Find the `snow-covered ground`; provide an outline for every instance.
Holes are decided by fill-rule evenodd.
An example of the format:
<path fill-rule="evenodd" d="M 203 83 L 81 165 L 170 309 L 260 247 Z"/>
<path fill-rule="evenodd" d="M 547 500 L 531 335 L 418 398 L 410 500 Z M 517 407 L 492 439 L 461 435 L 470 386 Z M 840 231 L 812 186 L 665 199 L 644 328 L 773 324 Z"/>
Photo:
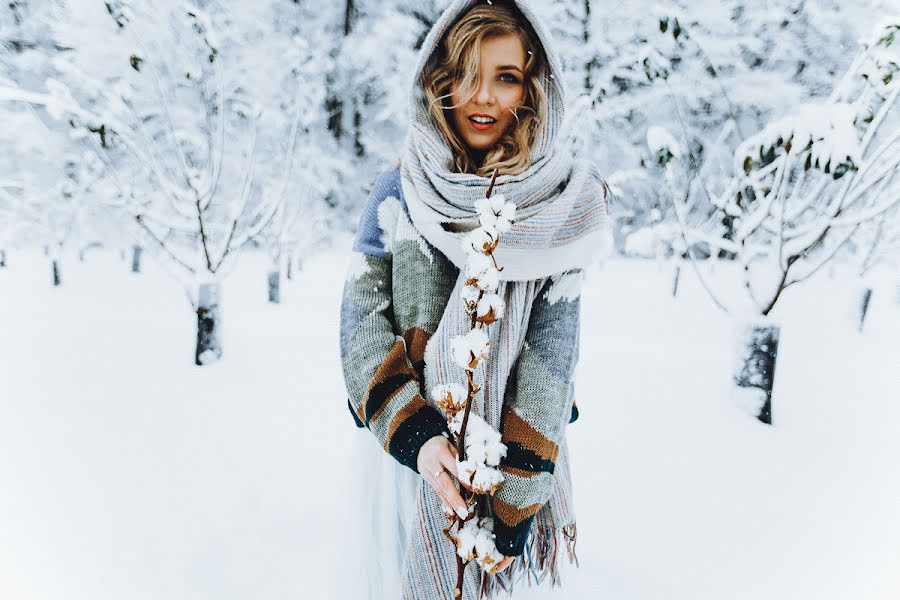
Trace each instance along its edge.
<path fill-rule="evenodd" d="M 347 411 L 338 356 L 338 308 L 349 241 L 343 240 L 285 286 L 280 307 L 265 302 L 265 256 L 247 254 L 224 287 L 225 359 L 214 367 L 193 366 L 194 317 L 182 290 L 149 260 L 142 275 L 132 275 L 116 253 L 96 251 L 83 262 L 64 260 L 62 288 L 51 288 L 48 260 L 36 253 L 9 252 L 9 266 L 0 270 L 0 598 L 14 600 L 129 600 L 341 598 L 342 574 L 360 568 L 343 558 L 355 540 L 333 536 L 344 515 L 345 457 L 357 432 Z M 669 298 L 670 267 L 648 262 L 612 260 L 591 274 L 583 296 L 583 346 L 577 384 L 581 418 L 571 429 L 581 568 L 564 570 L 562 590 L 517 593 L 515 597 L 626 600 L 896 600 L 900 595 L 900 316 L 892 277 L 881 278 L 863 334 L 854 330 L 855 287 L 828 274 L 788 292 L 777 312 L 784 326 L 774 394 L 774 427 L 766 427 L 730 404 L 731 326 L 702 294 L 689 270 L 685 270 L 678 299 Z"/>

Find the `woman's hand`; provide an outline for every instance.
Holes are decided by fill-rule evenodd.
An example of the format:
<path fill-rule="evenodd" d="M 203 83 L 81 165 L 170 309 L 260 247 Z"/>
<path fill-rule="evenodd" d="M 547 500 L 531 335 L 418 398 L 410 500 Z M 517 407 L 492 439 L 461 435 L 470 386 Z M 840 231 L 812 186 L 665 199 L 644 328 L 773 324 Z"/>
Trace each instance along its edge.
<path fill-rule="evenodd" d="M 454 511 L 463 519 L 469 514 L 466 505 L 457 488 L 458 474 L 456 468 L 456 451 L 448 439 L 440 435 L 433 437 L 424 443 L 420 449 L 417 460 L 417 468 L 422 477 L 428 482 L 441 498 L 445 507 Z"/>
<path fill-rule="evenodd" d="M 422 476 L 435 490 L 441 498 L 445 507 L 451 507 L 462 518 L 466 518 L 468 512 L 464 501 L 457 489 L 458 475 L 456 468 L 456 450 L 450 442 L 444 436 L 434 436 L 422 445 L 417 460 L 417 468 Z M 497 573 L 502 572 L 512 564 L 516 557 L 505 556 L 497 566 Z"/>
<path fill-rule="evenodd" d="M 515 559 L 515 557 L 504 556 L 503 560 L 498 563 L 497 569 L 497 573 L 501 572 L 511 565 L 511 564 Z"/>

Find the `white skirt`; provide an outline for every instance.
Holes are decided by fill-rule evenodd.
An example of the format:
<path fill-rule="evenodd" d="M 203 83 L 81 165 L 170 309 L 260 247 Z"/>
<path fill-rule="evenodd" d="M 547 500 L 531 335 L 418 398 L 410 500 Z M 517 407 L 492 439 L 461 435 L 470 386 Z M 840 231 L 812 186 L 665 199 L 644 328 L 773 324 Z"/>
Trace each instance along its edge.
<path fill-rule="evenodd" d="M 338 538 L 346 551 L 347 568 L 342 571 L 348 577 L 340 583 L 340 597 L 376 600 L 400 600 L 402 596 L 402 576 L 410 526 L 414 516 L 418 486 L 424 483 L 419 475 L 398 462 L 384 450 L 369 430 L 361 429 L 353 434 L 349 465 L 345 472 L 350 483 L 347 496 L 348 505 L 345 509 L 347 532 Z"/>

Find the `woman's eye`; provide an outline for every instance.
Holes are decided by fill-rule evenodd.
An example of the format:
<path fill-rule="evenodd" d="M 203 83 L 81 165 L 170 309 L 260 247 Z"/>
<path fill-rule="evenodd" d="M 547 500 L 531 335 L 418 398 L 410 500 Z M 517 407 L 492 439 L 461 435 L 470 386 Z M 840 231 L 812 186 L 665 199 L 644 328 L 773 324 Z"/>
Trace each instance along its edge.
<path fill-rule="evenodd" d="M 499 76 L 499 80 L 510 83 L 518 83 L 518 79 L 513 75 L 508 73 L 504 73 Z"/>

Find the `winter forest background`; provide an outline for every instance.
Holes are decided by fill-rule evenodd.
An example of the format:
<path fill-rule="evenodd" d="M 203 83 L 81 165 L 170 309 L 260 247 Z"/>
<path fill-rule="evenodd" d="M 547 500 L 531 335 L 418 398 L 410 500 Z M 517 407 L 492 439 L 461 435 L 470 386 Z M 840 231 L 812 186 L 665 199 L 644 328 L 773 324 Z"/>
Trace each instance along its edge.
<path fill-rule="evenodd" d="M 355 436 L 338 363 L 337 334 L 341 286 L 356 223 L 372 181 L 399 159 L 406 127 L 406 99 L 418 47 L 447 0 L 218 1 L 9 0 L 0 14 L 0 598 L 235 598 L 352 597 L 354 535 L 339 525 L 354 508 L 347 481 Z M 900 594 L 900 379 L 900 278 L 900 4 L 895 0 L 597 2 L 593 0 L 546 0 L 532 3 L 554 35 L 564 60 L 571 98 L 569 139 L 598 163 L 612 191 L 610 256 L 589 273 L 582 291 L 582 346 L 576 388 L 581 417 L 571 429 L 581 568 L 565 572 L 561 592 L 520 591 L 513 597 L 894 599 Z"/>

